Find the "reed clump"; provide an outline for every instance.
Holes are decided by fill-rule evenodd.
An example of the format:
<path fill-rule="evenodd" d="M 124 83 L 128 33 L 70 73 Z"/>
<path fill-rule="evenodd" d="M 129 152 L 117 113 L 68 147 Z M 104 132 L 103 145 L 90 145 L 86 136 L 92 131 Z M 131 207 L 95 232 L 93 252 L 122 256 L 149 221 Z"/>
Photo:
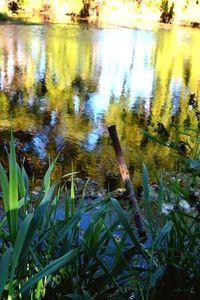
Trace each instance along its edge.
<path fill-rule="evenodd" d="M 43 179 L 40 192 L 34 202 L 29 188 L 29 180 L 24 167 L 17 164 L 15 153 L 14 140 L 11 133 L 9 164 L 9 175 L 0 164 L 0 189 L 3 200 L 5 215 L 0 222 L 0 299 L 120 299 L 198 299 L 200 292 L 200 262 L 199 258 L 200 250 L 200 232 L 199 199 L 198 193 L 200 164 L 198 158 L 198 147 L 195 157 L 185 160 L 184 185 L 180 178 L 180 173 L 176 176 L 168 176 L 164 173 L 156 177 L 156 194 L 152 197 L 148 180 L 147 168 L 143 164 L 143 191 L 145 228 L 148 234 L 147 240 L 138 237 L 136 229 L 131 221 L 132 215 L 129 211 L 125 211 L 117 200 L 107 195 L 89 205 L 85 202 L 83 197 L 76 201 L 75 197 L 74 172 L 68 174 L 55 182 L 51 182 L 51 175 L 57 159 L 52 161 Z M 63 218 L 57 218 L 60 194 L 64 195 L 64 208 Z M 70 178 L 70 191 L 65 191 L 66 182 Z M 200 142 L 197 136 L 196 143 Z"/>

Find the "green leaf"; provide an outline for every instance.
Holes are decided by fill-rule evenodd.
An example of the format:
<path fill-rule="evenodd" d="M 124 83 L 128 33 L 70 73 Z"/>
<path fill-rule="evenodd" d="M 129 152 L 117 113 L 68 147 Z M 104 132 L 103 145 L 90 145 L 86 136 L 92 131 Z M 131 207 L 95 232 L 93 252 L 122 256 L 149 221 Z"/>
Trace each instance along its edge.
<path fill-rule="evenodd" d="M 150 280 L 150 287 L 153 288 L 155 287 L 157 283 L 164 275 L 166 270 L 166 266 L 160 266 L 156 271 L 156 272 L 151 275 Z"/>
<path fill-rule="evenodd" d="M 148 260 L 148 258 L 142 245 L 138 240 L 133 231 L 127 219 L 127 214 L 126 216 L 118 201 L 117 200 L 112 198 L 111 201 L 120 221 L 123 226 L 125 231 L 132 241 L 136 248 L 138 248 L 138 249 L 140 253 L 144 258 Z"/>
<path fill-rule="evenodd" d="M 19 165 L 17 164 L 18 180 L 19 190 L 20 196 L 21 198 L 25 197 L 25 187 L 23 177 L 22 172 Z"/>
<path fill-rule="evenodd" d="M 12 242 L 14 244 L 15 239 L 17 234 L 18 212 L 18 183 L 17 166 L 15 150 L 15 149 L 12 130 L 11 133 L 10 151 L 9 164 L 9 202 L 8 206 L 9 220 L 9 225 Z"/>
<path fill-rule="evenodd" d="M 38 281 L 37 286 L 35 293 L 35 299 L 37 300 L 41 299 L 41 291 L 43 287 L 43 280 L 42 279 Z"/>
<path fill-rule="evenodd" d="M 48 192 L 50 188 L 51 178 L 51 174 L 54 168 L 57 161 L 59 154 L 52 162 L 49 167 L 45 174 L 45 175 L 43 179 L 42 185 L 44 186 L 44 190 L 45 194 L 48 193 Z"/>
<path fill-rule="evenodd" d="M 79 210 L 67 223 L 62 229 L 59 234 L 54 240 L 52 246 L 54 247 L 59 244 L 59 243 L 65 239 L 68 234 L 68 233 L 72 228 L 72 230 L 77 227 L 80 221 L 81 217 L 82 211 Z"/>
<path fill-rule="evenodd" d="M 71 184 L 70 194 L 71 206 L 71 216 L 73 216 L 75 211 L 75 189 L 74 180 L 73 167 L 73 163 L 72 165 L 72 169 Z"/>
<path fill-rule="evenodd" d="M 69 219 L 69 200 L 66 194 L 65 199 L 65 205 L 64 216 L 65 216 L 64 219 L 66 225 Z"/>
<path fill-rule="evenodd" d="M 3 197 L 4 207 L 6 214 L 9 210 L 9 184 L 7 175 L 1 163 L 0 164 L 0 180 L 1 188 L 3 193 Z"/>
<path fill-rule="evenodd" d="M 55 182 L 50 188 L 48 192 L 44 197 L 40 204 L 37 206 L 33 217 L 31 221 L 31 225 L 29 228 L 24 245 L 22 253 L 20 259 L 21 265 L 24 260 L 29 250 L 29 246 L 34 238 L 36 231 L 39 225 L 43 219 L 47 207 L 51 199 L 56 186 L 57 186 L 58 182 Z"/>
<path fill-rule="evenodd" d="M 23 179 L 25 188 L 26 194 L 27 192 L 28 194 L 29 186 L 29 181 L 28 176 L 25 169 L 23 168 L 25 167 L 22 167 L 22 171 Z M 26 195 L 25 193 L 25 198 L 26 196 Z"/>
<path fill-rule="evenodd" d="M 157 236 L 154 242 L 154 247 L 158 250 L 165 249 L 167 245 L 166 244 L 166 239 L 169 233 L 172 229 L 174 224 L 173 223 L 171 220 L 170 221 L 166 223 Z"/>
<path fill-rule="evenodd" d="M 124 255 L 125 254 L 124 249 L 126 242 L 127 234 L 125 233 L 121 236 L 121 240 L 119 244 L 117 243 L 114 234 L 115 229 L 116 231 L 118 224 L 119 226 L 119 222 L 118 220 L 114 222 L 111 227 L 108 227 L 106 223 L 107 222 L 104 222 L 104 226 L 106 230 L 106 234 L 103 235 L 100 241 L 100 244 L 104 243 L 103 242 L 102 238 L 105 239 L 107 235 L 109 238 L 113 243 L 115 248 L 116 254 L 115 254 L 112 266 L 112 270 L 111 268 L 110 272 L 115 272 L 119 267 L 121 271 L 122 269 L 122 264 L 128 271 L 132 271 L 134 269 L 130 267 Z M 134 248 L 132 248 L 132 253 L 129 260 L 132 259 L 133 251 L 134 253 Z"/>
<path fill-rule="evenodd" d="M 100 238 L 100 236 L 102 232 L 104 227 L 104 223 L 103 218 L 100 217 L 98 221 L 97 222 L 96 226 L 94 226 L 94 228 L 93 241 L 92 241 L 95 248 L 97 246 Z"/>
<path fill-rule="evenodd" d="M 147 169 L 144 163 L 143 164 L 143 181 L 144 197 L 145 207 L 147 215 L 148 221 L 150 228 L 152 234 L 153 232 L 152 223 L 152 219 L 150 203 L 149 190 L 148 174 Z"/>
<path fill-rule="evenodd" d="M 121 288 L 114 277 L 110 273 L 107 268 L 103 263 L 101 259 L 99 258 L 98 257 L 95 252 L 94 252 L 92 248 L 88 247 L 88 246 L 85 240 L 83 239 L 85 238 L 80 237 L 80 238 L 82 241 L 89 255 L 98 263 L 99 267 L 100 267 L 107 278 L 122 294 L 124 294 L 123 290 Z"/>
<path fill-rule="evenodd" d="M 73 259 L 76 255 L 78 251 L 76 250 L 78 249 L 75 249 L 68 252 L 68 253 L 59 258 L 55 260 L 50 263 L 33 277 L 31 278 L 27 281 L 19 292 L 19 294 L 23 293 L 33 286 L 34 285 L 41 279 L 50 275 L 56 271 L 64 265 L 68 263 L 72 263 Z"/>
<path fill-rule="evenodd" d="M 3 255 L 0 261 L 0 299 L 1 299 L 4 288 L 8 278 L 9 270 L 9 266 L 11 253 L 12 249 L 10 248 L 8 248 Z"/>
<path fill-rule="evenodd" d="M 11 264 L 11 271 L 9 289 L 9 295 L 12 295 L 12 286 L 15 273 L 16 269 L 18 265 L 19 258 L 21 254 L 24 244 L 27 234 L 29 227 L 33 217 L 33 213 L 31 213 L 27 215 L 22 224 L 18 233 L 17 237 L 15 241 L 14 247 L 12 255 Z"/>

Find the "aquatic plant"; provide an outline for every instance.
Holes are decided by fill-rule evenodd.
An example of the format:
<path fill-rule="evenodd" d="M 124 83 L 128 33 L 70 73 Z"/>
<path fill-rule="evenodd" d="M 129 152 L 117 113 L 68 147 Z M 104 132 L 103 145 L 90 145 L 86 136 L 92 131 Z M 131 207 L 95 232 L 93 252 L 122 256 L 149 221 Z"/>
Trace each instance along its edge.
<path fill-rule="evenodd" d="M 28 179 L 25 169 L 17 164 L 15 155 L 14 140 L 11 133 L 11 140 L 9 160 L 9 178 L 1 165 L 0 182 L 6 215 L 0 222 L 0 298 L 5 299 L 25 298 L 46 299 L 64 298 L 69 299 L 159 299 L 174 299 L 178 297 L 185 299 L 197 299 L 200 294 L 200 275 L 199 271 L 200 265 L 199 255 L 200 251 L 200 223 L 198 201 L 193 201 L 191 189 L 196 189 L 193 194 L 199 199 L 197 193 L 200 189 L 200 184 L 198 179 L 199 163 L 185 173 L 173 176 L 164 173 L 156 177 L 156 186 L 155 195 L 152 195 L 148 178 L 148 173 L 145 165 L 143 165 L 143 191 L 145 223 L 148 239 L 138 237 L 137 232 L 131 221 L 132 217 L 129 211 L 125 211 L 117 200 L 108 195 L 87 205 L 82 197 L 78 203 L 75 197 L 74 172 L 51 184 L 51 174 L 56 163 L 56 159 L 51 163 L 43 179 L 40 192 L 34 201 L 29 190 Z M 70 189 L 64 196 L 65 206 L 65 212 L 62 219 L 57 216 L 59 200 L 63 196 L 66 177 L 70 179 L 71 184 Z M 198 152 L 196 147 L 196 156 L 190 160 L 190 164 L 197 159 Z M 165 214 L 164 206 L 169 208 L 170 204 L 170 210 Z"/>
<path fill-rule="evenodd" d="M 113 233 L 118 233 L 117 228 L 120 222 L 112 215 L 115 205 L 120 212 L 118 204 L 108 198 L 90 207 L 81 201 L 79 208 L 75 210 L 74 203 L 75 199 L 73 174 L 69 174 L 71 181 L 70 193 L 65 195 L 65 215 L 61 221 L 57 216 L 58 201 L 65 184 L 64 179 L 51 183 L 51 175 L 56 159 L 50 165 L 44 177 L 37 199 L 33 201 L 32 196 L 29 190 L 28 179 L 25 169 L 17 164 L 13 137 L 11 133 L 11 140 L 9 160 L 9 180 L 2 164 L 1 166 L 0 181 L 6 215 L 0 225 L 0 251 L 2 255 L 0 262 L 0 297 L 12 299 L 20 297 L 31 297 L 35 298 L 42 297 L 65 296 L 69 294 L 82 294 L 89 293 L 94 299 L 98 295 L 108 295 L 117 292 L 125 296 L 127 292 L 119 285 L 126 277 L 121 271 L 126 271 L 132 258 L 131 250 L 133 245 L 122 251 L 126 244 L 127 233 L 121 233 L 119 246 Z M 84 228 L 84 217 L 90 212 L 90 223 Z M 137 241 L 136 237 L 130 229 L 132 240 Z"/>

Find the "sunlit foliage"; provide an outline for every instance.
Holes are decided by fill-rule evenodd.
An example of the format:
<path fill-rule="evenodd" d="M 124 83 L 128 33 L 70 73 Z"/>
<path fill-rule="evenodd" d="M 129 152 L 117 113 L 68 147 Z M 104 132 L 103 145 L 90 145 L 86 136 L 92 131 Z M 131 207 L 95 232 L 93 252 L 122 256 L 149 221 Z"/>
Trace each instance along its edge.
<path fill-rule="evenodd" d="M 57 18 L 61 15 L 67 14 L 72 15 L 78 15 L 84 17 L 89 17 L 93 20 L 100 15 L 101 15 L 102 20 L 112 22 L 123 24 L 123 23 L 131 25 L 132 21 L 139 19 L 143 19 L 143 22 L 152 20 L 161 21 L 165 23 L 178 22 L 185 22 L 194 25 L 200 21 L 200 2 L 197 0 L 181 0 L 177 1 L 171 0 L 109 0 L 75 0 L 77 1 L 69 0 L 51 0 L 47 1 L 41 0 L 35 0 L 34 2 L 30 0 L 16 0 L 10 1 L 0 0 L 0 11 L 6 12 L 8 9 L 15 13 L 25 12 L 26 16 L 34 18 L 38 14 L 44 20 L 52 20 Z"/>

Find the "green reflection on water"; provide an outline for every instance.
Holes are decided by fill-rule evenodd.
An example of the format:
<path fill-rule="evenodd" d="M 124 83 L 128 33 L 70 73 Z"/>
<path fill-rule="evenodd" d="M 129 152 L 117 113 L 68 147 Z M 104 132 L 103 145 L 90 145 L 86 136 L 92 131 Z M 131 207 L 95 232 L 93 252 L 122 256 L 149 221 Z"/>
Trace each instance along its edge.
<path fill-rule="evenodd" d="M 95 29 L 87 26 L 73 25 L 40 25 L 36 26 L 16 25 L 0 25 L 0 143 L 1 159 L 5 164 L 4 147 L 9 138 L 10 116 L 12 112 L 18 155 L 26 158 L 27 169 L 41 176 L 48 163 L 48 157 L 54 158 L 58 151 L 62 150 L 55 174 L 57 176 L 69 171 L 72 159 L 76 170 L 80 171 L 81 176 L 88 176 L 96 180 L 102 185 L 106 185 L 109 180 L 117 186 L 119 179 L 119 173 L 114 154 L 107 132 L 106 126 L 111 123 L 116 123 L 120 139 L 122 144 L 133 181 L 137 187 L 140 183 L 142 161 L 158 170 L 163 167 L 171 169 L 174 161 L 169 159 L 174 152 L 167 148 L 146 139 L 141 131 L 143 129 L 167 142 L 186 140 L 185 136 L 178 136 L 176 128 L 171 126 L 172 122 L 198 129 L 199 124 L 200 66 L 199 52 L 200 46 L 200 31 L 182 28 L 149 30 L 129 29 Z M 188 106 L 189 93 L 196 92 L 197 106 L 193 108 Z M 169 135 L 165 136 L 158 129 L 158 122 L 163 123 Z"/>

